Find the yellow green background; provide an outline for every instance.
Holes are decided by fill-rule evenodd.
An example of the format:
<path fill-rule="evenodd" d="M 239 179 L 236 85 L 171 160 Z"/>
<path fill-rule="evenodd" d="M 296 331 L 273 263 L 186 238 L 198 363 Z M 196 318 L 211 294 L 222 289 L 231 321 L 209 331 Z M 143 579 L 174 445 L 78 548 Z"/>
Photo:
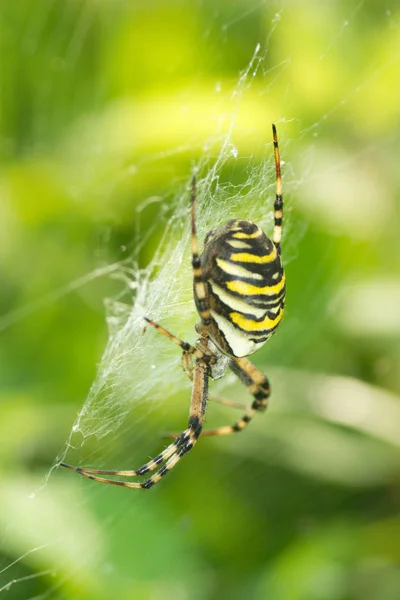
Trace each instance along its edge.
<path fill-rule="evenodd" d="M 0 352 L 0 594 L 9 600 L 53 598 L 66 600 L 141 599 L 397 600 L 400 596 L 400 228 L 399 193 L 400 9 L 396 1 L 240 1 L 14 0 L 0 5 L 0 262 L 1 282 Z M 223 155 L 218 184 L 201 186 L 200 237 L 228 216 L 254 218 L 270 211 L 275 188 L 270 123 L 278 125 L 286 206 L 283 252 L 288 280 L 287 312 L 278 333 L 253 360 L 272 380 L 271 408 L 239 436 L 204 441 L 150 493 L 94 484 L 68 471 L 51 469 L 60 455 L 77 464 L 119 469 L 137 467 L 162 449 L 161 432 L 185 426 L 191 386 L 180 372 L 179 351 L 147 330 L 140 342 L 151 359 L 148 370 L 135 374 L 135 356 L 128 353 L 123 366 L 129 373 L 107 402 L 100 396 L 85 419 L 85 436 L 70 435 L 78 412 L 82 409 L 108 341 L 112 315 L 120 310 L 126 316 L 137 292 L 131 280 L 150 265 L 155 279 L 189 224 L 184 199 L 193 168 L 200 164 L 200 183 Z M 181 292 L 182 305 L 153 307 L 153 316 L 193 343 L 196 317 L 191 295 L 189 246 L 171 275 Z M 213 426 L 235 420 L 227 408 L 210 406 L 207 421 Z M 247 393 L 230 379 L 217 390 L 243 402 Z M 135 403 L 139 378 L 158 389 Z M 163 238 L 164 229 L 176 219 L 179 225 Z M 230 124 L 234 123 L 227 148 L 222 150 Z M 130 346 L 140 338 L 136 329 Z"/>

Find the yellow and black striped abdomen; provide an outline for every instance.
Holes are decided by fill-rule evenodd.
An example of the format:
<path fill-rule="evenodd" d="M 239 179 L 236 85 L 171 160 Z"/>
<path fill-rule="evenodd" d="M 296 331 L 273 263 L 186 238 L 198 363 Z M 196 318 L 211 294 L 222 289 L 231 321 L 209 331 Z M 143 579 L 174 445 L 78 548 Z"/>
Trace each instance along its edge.
<path fill-rule="evenodd" d="M 258 226 L 248 221 L 235 220 L 216 230 L 210 232 L 206 237 L 204 250 L 201 256 L 202 271 L 207 287 L 212 321 L 209 330 L 209 335 L 219 348 L 226 354 L 237 357 L 244 357 L 256 351 L 271 337 L 279 323 L 283 313 L 285 297 L 285 278 L 281 258 L 274 244 Z"/>

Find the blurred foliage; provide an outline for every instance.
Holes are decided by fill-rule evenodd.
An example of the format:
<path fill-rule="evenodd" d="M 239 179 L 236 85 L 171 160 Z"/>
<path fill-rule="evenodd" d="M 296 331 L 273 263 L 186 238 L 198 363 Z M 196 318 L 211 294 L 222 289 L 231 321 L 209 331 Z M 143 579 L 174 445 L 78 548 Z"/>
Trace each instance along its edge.
<path fill-rule="evenodd" d="M 397 2 L 373 0 L 342 2 L 168 1 L 17 0 L 0 6 L 0 267 L 2 282 L 0 329 L 0 594 L 10 599 L 209 598 L 295 600 L 394 600 L 400 598 L 400 412 L 400 376 L 399 111 L 400 10 Z M 287 261 L 288 311 L 278 336 L 254 360 L 275 382 L 273 409 L 235 440 L 218 439 L 197 449 L 171 477 L 148 495 L 89 484 L 67 473 L 56 473 L 35 495 L 70 432 L 77 411 L 81 408 L 107 340 L 103 300 L 121 293 L 119 283 L 109 276 L 110 265 L 132 254 L 144 268 L 156 249 L 167 215 L 172 213 L 174 189 L 186 181 L 207 140 L 219 127 L 222 95 L 231 93 L 259 43 L 266 55 L 243 100 L 235 134 L 241 160 L 231 160 L 223 176 L 239 183 L 246 177 L 246 155 L 263 161 L 272 119 L 279 124 L 286 190 L 290 197 L 284 255 Z M 155 428 L 139 449 L 130 435 L 112 437 L 99 452 L 112 454 L 122 466 L 154 452 L 155 431 L 183 420 L 188 388 L 144 418 Z M 163 204 L 150 202 L 141 215 L 135 209 L 147 198 L 163 198 Z M 231 384 L 225 391 L 242 400 L 242 390 Z M 223 421 L 227 413 L 215 406 L 209 409 Z"/>

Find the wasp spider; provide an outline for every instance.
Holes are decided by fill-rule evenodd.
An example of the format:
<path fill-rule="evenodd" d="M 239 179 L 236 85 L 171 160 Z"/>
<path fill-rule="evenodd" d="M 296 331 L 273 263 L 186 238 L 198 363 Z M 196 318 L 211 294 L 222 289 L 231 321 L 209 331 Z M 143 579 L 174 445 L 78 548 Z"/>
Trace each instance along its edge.
<path fill-rule="evenodd" d="M 192 261 L 194 278 L 193 289 L 195 304 L 200 317 L 196 330 L 200 336 L 194 346 L 179 339 L 150 319 L 145 320 L 182 349 L 182 359 L 183 367 L 193 381 L 188 427 L 182 433 L 173 434 L 174 440 L 155 458 L 135 470 L 103 470 L 60 464 L 94 481 L 131 488 L 149 489 L 161 480 L 197 442 L 200 436 L 224 435 L 244 430 L 256 412 L 266 409 L 271 388 L 266 377 L 254 367 L 246 357 L 256 351 L 272 336 L 282 317 L 285 299 L 285 278 L 281 257 L 281 240 L 283 205 L 279 151 L 275 125 L 272 125 L 276 172 L 276 195 L 274 205 L 274 228 L 272 240 L 254 223 L 243 220 L 233 220 L 206 234 L 203 253 L 199 256 L 195 221 L 196 187 L 195 177 L 192 182 L 191 203 Z M 246 387 L 254 399 L 246 409 L 242 418 L 232 425 L 202 431 L 208 396 L 208 377 L 219 378 L 218 367 L 223 361 L 227 361 L 229 367 Z M 140 482 L 114 480 L 97 476 L 142 477 L 152 472 L 151 476 Z M 243 406 L 233 402 L 221 400 L 228 405 Z"/>

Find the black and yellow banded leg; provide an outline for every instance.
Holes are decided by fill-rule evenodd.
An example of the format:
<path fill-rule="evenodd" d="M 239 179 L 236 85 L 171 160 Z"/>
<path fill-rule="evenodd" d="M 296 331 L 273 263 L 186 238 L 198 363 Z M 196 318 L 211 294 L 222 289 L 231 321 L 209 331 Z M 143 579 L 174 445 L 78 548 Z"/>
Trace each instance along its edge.
<path fill-rule="evenodd" d="M 72 466 L 62 462 L 60 466 L 70 469 L 91 480 L 107 484 L 138 489 L 149 489 L 161 480 L 169 471 L 173 469 L 180 459 L 194 447 L 201 433 L 204 417 L 208 388 L 207 364 L 197 364 L 194 370 L 194 383 L 188 425 L 187 429 L 183 432 L 162 452 L 156 457 L 138 469 L 121 471 L 92 469 Z M 159 467 L 164 462 L 166 463 L 150 477 L 142 482 L 130 482 L 99 477 L 98 475 L 118 476 L 122 477 L 143 476 Z"/>
<path fill-rule="evenodd" d="M 207 353 L 207 349 L 205 346 L 204 351 L 197 347 L 195 347 L 175 336 L 154 321 L 144 316 L 145 321 L 166 337 L 181 348 L 183 352 L 182 355 L 182 368 L 191 380 L 193 380 L 193 359 L 198 360 L 210 355 L 209 350 Z"/>
<path fill-rule="evenodd" d="M 237 421 L 232 425 L 224 426 L 214 429 L 202 431 L 201 435 L 202 437 L 218 435 L 227 435 L 241 431 L 247 426 L 257 412 L 265 410 L 267 406 L 270 393 L 270 385 L 267 378 L 249 361 L 245 358 L 232 359 L 228 362 L 230 368 L 247 388 L 254 398 L 253 402 L 247 409 L 242 418 Z M 231 402 L 232 407 L 236 405 L 236 403 Z M 229 403 L 225 400 L 225 404 Z"/>
<path fill-rule="evenodd" d="M 196 179 L 193 175 L 192 181 L 191 204 L 191 229 L 192 251 L 192 259 L 193 275 L 194 279 L 193 284 L 194 295 L 198 311 L 203 325 L 208 326 L 211 322 L 211 317 L 209 303 L 206 291 L 206 286 L 204 282 L 198 248 L 198 243 L 196 229 L 196 220 L 195 216 L 196 200 Z"/>
<path fill-rule="evenodd" d="M 176 454 L 178 451 L 179 440 L 177 439 L 171 444 L 161 453 L 157 457 L 135 470 L 123 470 L 119 471 L 115 470 L 92 469 L 84 467 L 77 467 L 61 462 L 60 466 L 70 469 L 91 480 L 108 484 L 132 488 L 141 488 L 146 487 L 146 481 L 142 483 L 138 482 L 131 482 L 121 481 L 100 477 L 97 475 L 103 475 L 125 477 L 142 476 L 154 470 L 165 461 Z M 189 434 L 187 429 L 182 435 Z"/>
<path fill-rule="evenodd" d="M 188 343 L 175 336 L 168 331 L 152 320 L 144 316 L 145 321 L 170 340 L 177 345 L 180 346 L 184 353 L 188 354 L 192 354 L 196 353 L 196 348 Z"/>
<path fill-rule="evenodd" d="M 160 481 L 195 444 L 193 440 L 195 433 L 194 429 L 189 427 L 171 444 L 157 457 L 136 470 L 119 471 L 90 469 L 82 467 L 76 467 L 60 462 L 60 466 L 73 470 L 85 477 L 94 481 L 112 485 L 136 489 L 148 489 Z M 99 474 L 124 477 L 139 476 L 143 476 L 152 471 L 166 460 L 165 464 L 156 473 L 146 480 L 142 482 L 134 482 L 115 480 L 97 476 Z"/>
<path fill-rule="evenodd" d="M 283 221 L 283 202 L 282 187 L 281 176 L 280 161 L 279 148 L 276 129 L 275 125 L 272 125 L 274 149 L 276 173 L 276 196 L 274 204 L 274 224 L 273 241 L 279 254 L 281 250 L 282 223 Z"/>

